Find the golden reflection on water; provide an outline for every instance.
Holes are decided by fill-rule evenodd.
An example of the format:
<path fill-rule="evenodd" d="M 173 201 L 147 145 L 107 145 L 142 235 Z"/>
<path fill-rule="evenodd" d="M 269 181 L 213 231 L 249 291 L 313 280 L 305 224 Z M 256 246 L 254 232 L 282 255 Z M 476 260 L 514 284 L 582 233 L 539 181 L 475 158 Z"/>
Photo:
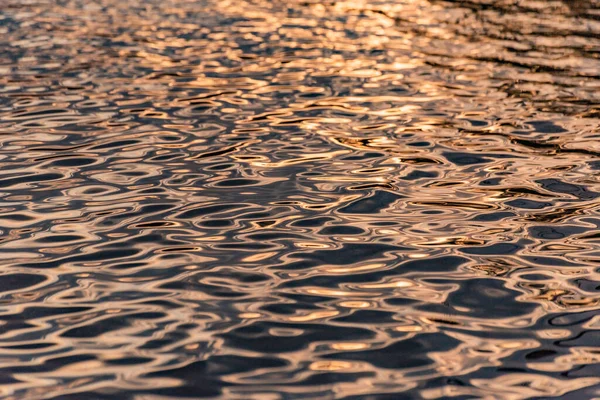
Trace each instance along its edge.
<path fill-rule="evenodd" d="M 595 0 L 562 1 L 414 0 L 295 1 L 115 0 L 6 0 L 0 7 L 0 352 L 0 396 L 7 399 L 123 399 L 226 398 L 230 399 L 473 398 L 591 398 L 600 396 L 600 294 L 600 178 L 599 94 L 600 4 Z"/>

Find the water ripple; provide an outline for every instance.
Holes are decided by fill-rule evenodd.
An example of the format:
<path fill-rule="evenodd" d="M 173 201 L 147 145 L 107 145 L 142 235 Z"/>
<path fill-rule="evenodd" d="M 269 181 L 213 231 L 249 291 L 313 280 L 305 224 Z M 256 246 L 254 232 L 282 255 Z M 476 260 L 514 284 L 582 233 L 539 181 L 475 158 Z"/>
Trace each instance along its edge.
<path fill-rule="evenodd" d="M 600 185 L 599 94 L 600 5 L 596 0 L 558 1 L 421 0 L 275 1 L 254 0 L 8 1 L 0 11 L 0 288 L 0 397 L 8 399 L 126 399 L 222 398 L 232 399 L 593 398 L 599 392 Z"/>

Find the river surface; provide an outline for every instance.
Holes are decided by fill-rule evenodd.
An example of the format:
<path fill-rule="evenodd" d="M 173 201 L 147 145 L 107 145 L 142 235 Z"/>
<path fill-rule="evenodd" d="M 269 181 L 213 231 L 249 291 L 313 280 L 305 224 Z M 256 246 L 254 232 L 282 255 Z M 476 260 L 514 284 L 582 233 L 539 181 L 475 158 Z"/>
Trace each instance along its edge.
<path fill-rule="evenodd" d="M 0 398 L 15 400 L 153 400 L 207 398 L 271 400 L 284 399 L 586 399 L 600 396 L 600 5 L 599 1 L 467 0 L 331 0 L 1 0 L 0 11 Z"/>

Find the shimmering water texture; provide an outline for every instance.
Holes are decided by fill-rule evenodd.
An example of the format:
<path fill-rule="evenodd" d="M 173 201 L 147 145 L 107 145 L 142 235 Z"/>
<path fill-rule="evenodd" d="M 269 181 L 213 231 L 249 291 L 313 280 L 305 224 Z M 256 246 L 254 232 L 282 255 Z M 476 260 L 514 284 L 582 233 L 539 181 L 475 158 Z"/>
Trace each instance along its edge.
<path fill-rule="evenodd" d="M 0 399 L 149 400 L 207 398 L 271 400 L 282 399 L 583 399 L 600 397 L 600 9 L 599 1 L 431 0 L 95 0 L 1 0 L 0 17 Z"/>

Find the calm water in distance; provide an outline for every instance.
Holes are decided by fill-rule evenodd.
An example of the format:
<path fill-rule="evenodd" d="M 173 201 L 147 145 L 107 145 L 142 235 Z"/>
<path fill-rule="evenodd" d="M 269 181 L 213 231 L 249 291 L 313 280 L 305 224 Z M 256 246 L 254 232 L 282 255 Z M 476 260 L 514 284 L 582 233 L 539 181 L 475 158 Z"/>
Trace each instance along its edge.
<path fill-rule="evenodd" d="M 596 0 L 331 0 L 1 0 L 0 5 L 0 398 L 10 400 L 163 400 L 211 398 L 242 400 L 315 399 L 588 399 L 600 397 L 600 2 Z"/>

